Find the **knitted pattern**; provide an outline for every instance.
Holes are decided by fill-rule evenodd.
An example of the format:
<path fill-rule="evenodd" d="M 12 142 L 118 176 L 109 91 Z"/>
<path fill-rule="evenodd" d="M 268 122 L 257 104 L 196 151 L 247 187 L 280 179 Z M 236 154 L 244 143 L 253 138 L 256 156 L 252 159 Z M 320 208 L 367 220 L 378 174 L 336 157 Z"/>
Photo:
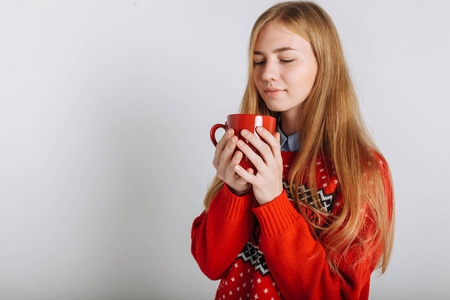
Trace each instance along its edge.
<path fill-rule="evenodd" d="M 297 187 L 303 203 L 308 203 L 314 211 L 303 204 L 300 209 L 290 195 L 289 186 L 286 179 L 297 152 L 281 152 L 284 165 L 283 178 L 284 192 L 272 201 L 262 206 L 257 203 L 252 193 L 239 197 L 234 195 L 225 184 L 212 201 L 208 212 L 204 212 L 194 220 L 192 231 L 192 253 L 203 273 L 213 280 L 221 280 L 217 290 L 215 299 L 368 299 L 370 280 L 376 258 L 370 257 L 365 259 L 355 267 L 350 263 L 358 259 L 358 249 L 351 250 L 339 266 L 341 277 L 331 271 L 327 263 L 324 248 L 314 237 L 306 221 L 298 211 L 302 208 L 309 220 L 321 226 L 329 218 L 338 213 L 342 200 L 339 191 L 339 183 L 333 168 L 322 160 L 318 159 L 316 176 L 321 207 L 315 207 L 307 182 Z M 318 212 L 322 217 L 318 218 Z"/>

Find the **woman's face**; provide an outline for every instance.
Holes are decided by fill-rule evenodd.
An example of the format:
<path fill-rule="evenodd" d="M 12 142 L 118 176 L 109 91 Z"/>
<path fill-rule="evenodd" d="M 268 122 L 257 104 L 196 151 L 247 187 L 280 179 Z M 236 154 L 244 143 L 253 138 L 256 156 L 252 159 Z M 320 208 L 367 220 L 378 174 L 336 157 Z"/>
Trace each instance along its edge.
<path fill-rule="evenodd" d="M 272 111 L 284 113 L 287 112 L 296 116 L 300 111 L 300 106 L 309 94 L 314 83 L 318 68 L 311 44 L 305 39 L 289 30 L 277 22 L 272 21 L 265 25 L 257 38 L 254 50 L 254 81 L 259 93 L 269 109 Z"/>

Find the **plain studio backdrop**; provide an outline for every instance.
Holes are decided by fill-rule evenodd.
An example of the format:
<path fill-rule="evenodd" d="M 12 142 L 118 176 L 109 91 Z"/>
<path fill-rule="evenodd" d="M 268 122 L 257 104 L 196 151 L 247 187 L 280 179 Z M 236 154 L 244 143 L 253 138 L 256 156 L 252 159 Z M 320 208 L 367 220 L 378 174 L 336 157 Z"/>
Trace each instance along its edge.
<path fill-rule="evenodd" d="M 0 300 L 212 299 L 218 284 L 204 277 L 190 253 L 190 231 L 193 220 L 203 210 L 202 201 L 208 185 L 215 175 L 212 163 L 214 148 L 209 138 L 209 130 L 213 124 L 225 121 L 226 115 L 237 111 L 246 84 L 248 39 L 254 22 L 261 13 L 276 2 L 267 0 L 194 1 L 110 0 L 3 1 L 0 7 Z M 329 13 L 336 24 L 368 128 L 392 168 L 396 199 L 396 232 L 393 256 L 387 272 L 381 277 L 373 276 L 370 299 L 444 299 L 450 292 L 449 191 L 450 148 L 449 103 L 449 43 L 450 11 L 448 1 L 371 1 L 316 1 Z"/>

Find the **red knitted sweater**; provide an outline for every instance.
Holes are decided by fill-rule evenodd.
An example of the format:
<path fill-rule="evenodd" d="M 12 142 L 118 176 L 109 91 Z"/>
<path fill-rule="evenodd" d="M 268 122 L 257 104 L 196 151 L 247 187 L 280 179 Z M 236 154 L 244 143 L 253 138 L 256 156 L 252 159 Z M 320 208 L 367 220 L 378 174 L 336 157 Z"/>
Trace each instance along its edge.
<path fill-rule="evenodd" d="M 351 262 L 357 261 L 358 249 L 350 251 L 339 266 L 341 277 L 329 269 L 322 244 L 315 239 L 306 221 L 301 215 L 295 202 L 291 200 L 288 183 L 284 181 L 285 191 L 272 201 L 262 206 L 257 203 L 252 193 L 240 197 L 233 195 L 225 184 L 212 201 L 208 212 L 204 212 L 194 220 L 192 230 L 192 253 L 200 268 L 209 279 L 216 280 L 221 279 L 215 299 L 368 299 L 370 278 L 379 256 L 366 258 L 355 267 Z M 337 214 L 342 200 L 336 175 L 332 167 L 325 165 L 324 160 L 317 160 L 317 174 L 318 192 L 323 209 L 317 209 L 325 217 Z M 288 173 L 296 152 L 282 152 L 284 167 L 283 177 L 287 178 Z M 318 224 L 320 220 L 304 206 L 305 213 L 312 221 Z M 306 198 L 308 202 L 308 186 L 306 182 L 301 187 Z"/>

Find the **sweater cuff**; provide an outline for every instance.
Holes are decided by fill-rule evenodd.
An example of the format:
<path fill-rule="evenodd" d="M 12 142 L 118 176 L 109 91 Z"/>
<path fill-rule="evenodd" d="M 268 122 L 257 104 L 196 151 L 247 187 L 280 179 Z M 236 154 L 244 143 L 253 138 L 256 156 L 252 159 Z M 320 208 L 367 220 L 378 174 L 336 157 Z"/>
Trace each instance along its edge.
<path fill-rule="evenodd" d="M 252 199 L 249 192 L 242 196 L 237 196 L 231 192 L 226 183 L 221 190 L 220 190 L 212 202 L 210 207 L 216 207 L 228 218 L 232 220 L 238 220 L 248 216 L 249 213 L 252 206 Z"/>
<path fill-rule="evenodd" d="M 282 191 L 284 192 L 270 202 L 261 206 L 253 208 L 252 210 L 256 216 L 260 224 L 261 228 L 261 235 L 266 238 L 269 238 L 277 235 L 281 233 L 287 229 L 295 223 L 301 216 L 293 206 L 287 196 L 286 191 Z"/>

